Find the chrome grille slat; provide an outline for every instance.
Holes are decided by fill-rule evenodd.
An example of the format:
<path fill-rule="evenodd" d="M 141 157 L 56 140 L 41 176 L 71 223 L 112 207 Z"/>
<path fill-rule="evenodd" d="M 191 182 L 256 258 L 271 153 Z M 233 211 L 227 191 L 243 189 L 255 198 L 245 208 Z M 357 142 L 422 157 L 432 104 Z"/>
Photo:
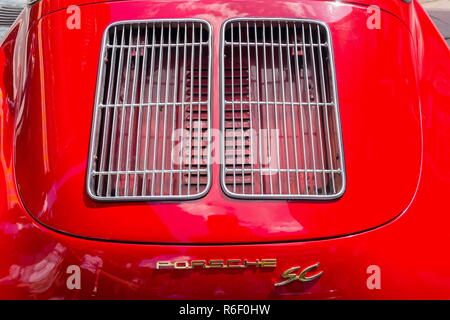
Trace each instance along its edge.
<path fill-rule="evenodd" d="M 145 74 L 144 70 L 146 70 L 147 66 L 147 50 L 144 49 L 144 55 L 142 63 L 142 70 L 140 80 L 139 99 L 140 99 L 139 103 L 139 107 L 141 107 L 143 102 L 143 95 L 145 88 Z M 136 144 L 136 151 L 135 168 L 136 172 L 140 166 L 139 160 L 141 155 L 140 150 L 141 139 L 137 139 Z M 148 36 L 148 25 L 145 26 L 144 45 L 142 46 L 139 40 L 139 45 L 138 52 L 140 53 L 141 48 L 147 46 Z M 133 196 L 137 195 L 137 185 L 138 176 L 137 172 L 134 173 L 133 190 Z M 138 120 L 138 127 L 137 132 L 141 132 L 142 128 L 142 109 L 139 109 Z"/>
<path fill-rule="evenodd" d="M 169 83 L 171 56 L 172 51 L 171 42 L 171 37 L 169 36 L 169 42 L 166 73 L 165 88 L 165 95 L 164 102 L 165 100 L 164 114 L 163 129 L 162 152 L 162 159 L 161 164 L 162 170 L 161 176 L 160 191 L 160 195 L 164 195 L 164 178 L 165 168 L 166 162 L 165 164 L 166 146 L 166 136 L 167 114 L 167 103 L 169 94 L 169 90 L 170 86 Z M 169 26 L 169 35 L 171 34 L 171 23 Z"/>
<path fill-rule="evenodd" d="M 133 115 L 135 110 L 134 106 L 130 108 L 130 119 L 128 122 L 128 135 L 127 139 L 126 164 L 126 169 L 127 173 L 125 175 L 125 186 L 124 195 L 128 197 L 129 189 L 128 191 L 129 186 L 130 172 L 130 163 L 131 143 L 133 128 L 134 121 Z M 139 68 L 140 58 L 139 44 L 140 42 L 140 32 L 141 28 L 138 28 L 137 34 L 136 45 L 136 58 L 133 75 L 133 79 L 131 93 L 132 97 L 131 98 L 131 103 L 135 103 L 137 85 L 136 80 L 138 75 L 137 73 Z M 136 153 L 138 150 L 136 147 Z M 128 50 L 132 51 L 131 49 Z M 133 183 L 134 186 L 134 180 Z"/>
<path fill-rule="evenodd" d="M 262 126 L 261 120 L 260 99 L 260 89 L 259 72 L 256 72 L 256 94 L 258 106 L 257 104 L 258 127 L 261 128 Z M 257 25 L 255 21 L 254 23 L 255 46 L 255 66 L 256 70 L 259 70 L 259 58 L 258 52 L 257 29 Z M 258 144 L 259 154 L 259 159 L 263 159 L 262 152 L 262 136 L 261 134 L 257 134 L 258 138 L 259 146 Z M 264 187 L 263 180 L 264 182 L 262 173 L 261 175 L 262 166 L 262 162 L 260 161 L 259 160 L 260 170 L 259 174 L 260 178 L 260 188 L 262 191 L 263 185 Z M 249 99 L 251 102 L 251 95 Z"/>
<path fill-rule="evenodd" d="M 177 101 L 178 80 L 179 62 L 179 42 L 180 40 L 179 36 L 180 30 L 180 25 L 178 21 L 177 26 L 177 30 L 176 34 L 177 34 L 175 51 L 176 49 L 175 58 L 175 76 L 174 85 L 173 100 L 171 101 Z M 170 163 L 170 170 L 171 168 L 169 182 L 170 183 L 169 188 L 169 196 L 173 195 L 173 189 L 172 191 L 173 186 L 174 170 L 174 164 L 172 160 Z M 174 130 L 176 126 L 176 114 L 175 110 L 172 110 L 172 129 Z M 174 150 L 174 139 L 172 139 L 171 144 L 171 150 Z"/>
<path fill-rule="evenodd" d="M 266 43 L 257 43 L 257 44 L 249 42 L 238 42 L 236 43 L 232 41 L 230 42 L 225 41 L 223 42 L 225 45 L 234 46 L 238 46 L 236 47 L 248 45 L 262 47 L 280 47 L 284 48 L 292 46 L 290 45 L 292 44 Z M 315 44 L 299 43 L 297 44 L 303 46 L 308 47 L 328 47 L 328 44 Z"/>
<path fill-rule="evenodd" d="M 158 143 L 159 139 L 157 138 L 159 135 L 159 131 L 160 107 L 155 110 L 155 117 L 156 121 L 154 129 L 153 152 L 152 170 L 151 187 L 150 196 L 154 196 L 154 189 L 155 181 L 157 166 L 157 161 Z M 159 50 L 158 69 L 156 92 L 157 96 L 156 97 L 157 102 L 160 102 L 161 88 L 162 67 L 163 63 L 163 50 Z M 161 29 L 160 41 L 160 45 L 164 42 L 164 29 L 165 28 Z"/>
<path fill-rule="evenodd" d="M 107 110 L 106 113 L 105 117 L 105 121 L 107 128 L 103 131 L 102 136 L 102 141 L 103 141 L 101 157 L 100 164 L 100 170 L 104 170 L 105 161 L 106 155 L 106 145 L 108 129 L 109 124 L 110 110 Z M 103 186 L 104 181 L 103 180 L 103 176 L 99 177 L 99 181 L 97 189 L 97 193 L 99 193 Z M 117 43 L 117 29 L 116 27 L 114 28 L 113 43 Z M 112 80 L 114 77 L 115 69 L 113 69 L 112 74 L 113 75 L 109 78 L 109 82 L 108 86 L 110 89 L 112 84 Z M 107 102 L 109 103 L 111 102 L 112 90 L 109 90 L 108 93 Z M 115 63 L 115 59 L 116 57 L 114 53 L 112 55 L 112 65 L 116 64 Z M 107 178 L 109 182 L 109 175 Z M 101 98 L 100 101 L 102 100 Z"/>
<path fill-rule="evenodd" d="M 203 132 L 210 127 L 211 35 L 210 25 L 205 21 L 197 19 L 126 21 L 112 24 L 105 31 L 101 53 L 88 167 L 87 190 L 92 199 L 103 201 L 193 199 L 204 195 L 209 189 L 211 176 L 209 163 L 202 158 L 210 153 L 209 132 Z M 190 144 L 188 160 L 183 146 Z M 175 153 L 181 144 L 180 154 Z M 180 137 L 176 136 L 180 131 L 184 131 Z M 198 126 L 198 130 L 193 130 L 193 125 Z"/>
<path fill-rule="evenodd" d="M 289 47 L 288 45 L 288 50 L 286 50 L 286 60 L 288 65 L 289 81 L 290 97 L 291 113 L 291 117 L 294 137 L 298 136 L 297 135 L 296 125 L 294 109 L 293 86 L 293 81 L 292 68 L 289 53 Z M 294 149 L 295 169 L 295 176 L 297 191 L 300 191 L 300 184 L 298 174 L 299 167 L 298 160 L 298 156 L 297 145 L 296 140 L 292 139 Z M 286 29 L 287 39 L 289 39 L 289 27 L 287 23 L 286 25 Z M 281 31 L 281 26 L 280 29 Z M 281 40 L 281 35 L 280 38 Z"/>
<path fill-rule="evenodd" d="M 242 38 L 242 32 L 241 25 L 239 22 L 239 74 L 240 78 L 239 82 L 240 88 L 240 101 L 242 102 L 243 98 L 243 73 L 242 48 L 242 44 L 241 46 Z M 240 105 L 241 127 L 242 133 L 240 134 L 241 142 L 241 150 L 245 150 L 244 133 L 243 135 L 244 129 L 244 117 L 242 104 L 241 102 Z M 244 192 L 245 190 L 244 185 L 245 183 L 244 166 L 243 164 L 242 166 L 242 188 Z M 241 152 L 241 160 L 244 165 L 245 162 L 245 151 Z"/>
<path fill-rule="evenodd" d="M 192 45 L 191 49 L 192 53 L 191 54 L 191 59 L 190 80 L 190 98 L 189 119 L 189 137 L 192 137 L 193 111 L 192 105 L 193 103 L 193 97 L 192 92 L 193 94 L 194 78 L 194 48 Z M 189 167 L 188 176 L 188 194 L 190 193 L 191 185 L 191 176 L 192 154 L 192 139 L 189 139 L 189 160 L 188 169 Z M 194 35 L 194 33 L 192 33 L 192 42 L 195 42 Z"/>
<path fill-rule="evenodd" d="M 120 122 L 119 141 L 118 150 L 117 171 L 119 171 L 123 165 L 122 163 L 124 139 L 125 132 L 124 131 L 126 115 L 127 115 L 126 108 L 121 105 Z M 125 73 L 125 81 L 124 94 L 122 99 L 126 103 L 128 98 L 129 88 L 129 81 L 131 65 L 131 56 L 132 36 L 132 28 L 129 28 L 128 34 L 129 42 L 129 46 L 126 48 L 127 52 L 126 66 Z M 120 183 L 122 178 L 123 178 L 121 174 L 116 175 L 116 189 L 119 197 L 120 195 L 121 188 L 117 188 Z M 125 195 L 126 190 L 123 190 L 124 193 L 123 196 L 127 196 Z M 133 108 L 129 111 L 131 112 Z"/>
<path fill-rule="evenodd" d="M 289 182 L 290 180 L 290 166 L 289 155 L 287 127 L 286 112 L 286 105 L 285 88 L 284 77 L 283 72 L 280 73 L 281 77 L 281 91 L 283 106 L 283 124 L 284 134 L 285 140 L 284 138 L 285 146 L 284 144 L 285 150 L 285 154 L 287 155 L 286 162 L 288 171 L 287 172 L 287 178 Z M 282 48 L 283 47 L 279 46 L 279 54 L 278 52 L 280 66 L 284 66 Z M 281 45 L 281 26 L 279 20 L 278 23 L 278 31 L 279 41 Z M 288 193 L 289 194 L 291 194 L 291 190 L 290 183 L 287 183 Z M 280 191 L 281 193 L 281 189 L 280 187 Z"/>
<path fill-rule="evenodd" d="M 148 159 L 148 155 L 150 147 L 150 132 L 151 132 L 150 128 L 152 112 L 151 105 L 148 105 L 147 112 L 145 141 L 144 158 L 144 166 L 143 181 L 146 181 L 148 172 L 147 171 Z M 147 102 L 151 103 L 153 96 L 153 92 L 152 88 L 154 79 L 154 68 L 155 54 L 156 56 L 155 50 L 152 50 L 151 56 L 149 85 L 148 86 L 148 97 Z M 154 46 L 156 39 L 156 28 L 152 28 L 152 43 Z M 147 195 L 147 183 L 143 183 L 142 192 L 141 196 Z M 157 106 L 159 110 L 159 102 Z"/>
<path fill-rule="evenodd" d="M 173 44 L 154 44 L 156 45 L 150 44 L 144 45 L 140 45 L 140 48 L 152 48 L 156 49 L 165 48 L 175 48 L 179 46 L 179 44 L 175 43 Z M 202 42 L 200 43 L 189 43 L 185 45 L 188 47 L 199 47 L 208 46 L 208 42 Z M 106 45 L 105 47 L 109 49 L 110 48 L 119 48 L 122 46 L 118 45 Z"/>
<path fill-rule="evenodd" d="M 254 149 L 252 145 L 251 145 L 250 149 L 251 165 L 251 181 L 254 181 Z M 251 45 L 247 44 L 247 54 L 248 60 L 247 62 L 249 67 L 251 65 L 250 52 L 250 46 Z M 251 85 L 252 87 L 250 75 L 248 78 L 249 93 L 249 97 L 251 97 L 252 95 Z M 248 39 L 250 34 L 249 28 L 249 24 L 247 21 L 246 26 L 247 39 Z M 250 124 L 250 128 L 253 128 L 253 125 L 252 116 L 250 116 Z M 250 140 L 253 141 L 254 137 L 252 131 L 250 131 Z M 250 115 L 252 114 L 252 106 L 250 103 L 249 108 Z M 254 185 L 252 182 L 251 186 L 251 190 L 253 194 L 254 192 Z M 243 99 L 241 96 L 241 107 L 242 105 Z"/>
<path fill-rule="evenodd" d="M 276 68 L 275 61 L 274 34 L 273 27 L 273 23 L 271 20 L 270 24 L 271 38 L 271 46 L 272 68 L 272 83 L 274 94 L 274 101 L 278 101 L 277 97 L 278 93 L 277 92 L 277 84 L 275 68 Z M 275 139 L 276 143 L 276 151 L 278 171 L 281 169 L 280 152 L 279 139 Z M 274 108 L 275 120 L 275 128 L 276 132 L 279 132 L 278 121 L 278 110 Z M 278 191 L 281 195 L 282 192 L 281 187 L 282 186 L 281 179 L 281 174 L 278 174 Z M 266 99 L 270 99 L 267 96 Z"/>
<path fill-rule="evenodd" d="M 314 48 L 311 44 L 310 49 L 311 53 L 313 69 L 314 77 L 314 82 L 316 85 L 314 85 L 315 95 L 316 98 L 315 101 L 317 117 L 317 122 L 319 134 L 319 145 L 323 145 L 322 135 L 322 131 L 320 118 L 319 107 L 317 106 L 317 102 L 319 98 L 319 96 L 317 88 L 317 76 L 316 68 L 315 55 Z M 326 189 L 325 187 L 327 183 L 326 182 L 325 175 L 323 171 L 325 168 L 325 164 L 323 154 L 323 149 L 319 149 L 320 153 L 321 163 L 321 168 L 322 172 L 319 173 L 322 177 L 324 189 L 325 195 L 326 193 Z M 309 24 L 309 28 L 310 40 L 312 43 L 313 36 L 311 26 L 311 24 Z"/>
<path fill-rule="evenodd" d="M 315 182 L 317 181 L 316 163 L 315 150 L 315 145 L 312 133 L 313 128 L 311 112 L 311 106 L 310 95 L 309 88 L 310 90 L 309 79 L 309 73 L 307 59 L 307 53 L 305 45 L 305 40 L 302 44 L 303 52 L 304 77 L 306 80 L 306 95 L 308 107 L 307 111 L 309 123 L 309 138 L 311 146 L 311 152 L 313 172 Z M 304 23 L 302 26 L 302 39 L 305 39 Z M 318 194 L 318 188 L 316 183 L 314 183 L 314 189 L 316 194 Z"/>
<path fill-rule="evenodd" d="M 225 132 L 222 138 L 222 174 L 221 181 L 223 189 L 228 195 L 239 198 L 304 199 L 334 199 L 343 194 L 345 187 L 345 174 L 337 95 L 331 37 L 328 27 L 321 22 L 304 19 L 248 18 L 238 18 L 227 21 L 222 30 L 222 127 Z M 270 159 L 270 163 L 264 163 L 265 158 Z M 231 72 L 230 79 L 225 77 Z"/>
<path fill-rule="evenodd" d="M 268 96 L 269 94 L 268 85 L 267 68 L 268 70 L 267 63 L 267 54 L 266 50 L 263 50 L 264 70 L 264 85 L 265 93 L 264 97 L 266 116 L 267 132 L 267 159 L 271 159 L 272 157 L 271 146 L 271 138 L 270 134 L 271 130 L 270 127 L 269 106 L 268 104 L 269 100 Z M 270 194 L 273 194 L 273 182 L 272 175 L 269 175 L 270 185 Z M 266 45 L 266 29 L 264 24 L 263 33 L 263 40 L 264 48 Z M 262 130 L 262 127 L 260 127 L 260 130 Z M 263 170 L 260 171 L 263 172 Z"/>
<path fill-rule="evenodd" d="M 312 169 L 284 169 L 272 168 L 274 169 L 268 168 L 264 168 L 262 169 L 252 169 L 254 170 L 252 171 L 265 172 L 293 172 L 308 173 L 308 172 L 312 173 L 316 170 Z M 320 170 L 326 173 L 343 173 L 343 170 L 337 169 L 323 169 L 325 170 Z M 243 169 L 244 172 L 251 172 L 252 170 L 251 168 L 246 168 L 248 169 Z M 233 170 L 225 168 L 225 171 L 231 172 Z"/>
<path fill-rule="evenodd" d="M 331 170 L 334 170 L 333 159 L 332 155 L 331 142 L 330 144 L 331 138 L 328 117 L 328 108 L 324 108 L 325 110 L 325 119 L 327 135 L 328 140 L 327 138 L 328 161 L 331 167 Z M 327 101 L 327 89 L 325 85 L 325 76 L 323 59 L 322 54 L 322 50 L 319 50 L 320 69 L 322 88 L 322 96 L 325 102 Z M 333 192 L 334 193 L 336 192 L 336 188 L 334 175 L 330 174 L 332 182 Z M 321 39 L 319 26 L 317 26 L 317 31 L 319 42 L 320 43 L 321 43 Z"/>
<path fill-rule="evenodd" d="M 232 114 L 233 134 L 232 138 L 233 140 L 233 152 L 232 154 L 233 160 L 236 156 L 234 152 L 235 151 L 235 147 L 236 141 L 235 142 L 236 137 L 235 135 L 236 131 L 235 122 L 235 117 L 234 96 L 234 92 L 235 88 L 234 83 L 234 68 L 233 70 L 234 62 L 234 55 L 231 55 L 231 66 L 232 66 L 230 70 L 231 76 L 231 80 L 232 100 Z M 236 191 L 236 166 L 234 160 L 233 162 L 233 177 L 234 175 L 233 183 L 233 187 L 235 193 Z M 233 33 L 233 26 L 232 24 L 231 35 L 231 45 L 233 45 L 234 34 Z"/>
<path fill-rule="evenodd" d="M 182 111 L 180 119 L 180 128 L 184 127 L 183 126 L 183 116 L 185 112 L 185 107 L 184 109 L 186 102 L 185 103 L 186 96 L 185 92 L 183 89 L 182 94 L 181 104 Z M 185 54 L 183 56 L 183 75 L 182 88 L 186 87 L 186 83 L 187 63 L 187 58 Z M 186 52 L 188 45 L 187 33 L 185 31 L 184 38 L 183 48 L 184 52 Z M 180 143 L 182 152 L 183 152 L 184 148 L 184 133 Z M 183 183 L 181 179 L 179 179 L 179 193 L 181 194 L 182 187 Z M 179 163 L 179 167 L 182 167 L 182 162 L 184 158 L 185 157 L 180 157 Z M 187 28 L 186 24 L 184 25 L 185 29 Z"/>
<path fill-rule="evenodd" d="M 201 101 L 203 71 L 202 66 L 202 46 L 200 46 L 199 51 L 200 51 L 199 56 L 199 79 L 198 100 Z M 199 105 L 198 116 L 198 138 L 200 142 L 202 138 L 201 133 L 202 128 L 201 123 L 201 108 Z M 199 159 L 197 166 L 197 192 L 199 192 L 200 186 L 200 166 L 202 161 Z M 200 159 L 200 157 L 201 143 L 197 143 L 197 151 Z M 202 24 L 200 27 L 200 35 L 202 32 Z M 191 92 L 191 96 L 195 93 Z"/>
<path fill-rule="evenodd" d="M 304 112 L 301 106 L 309 104 L 303 102 L 303 97 L 300 78 L 300 74 L 299 59 L 295 59 L 296 68 L 297 88 L 297 95 L 302 104 L 299 109 L 300 109 L 301 129 L 301 137 L 303 153 L 302 152 L 303 158 L 303 165 L 307 170 L 306 152 L 306 148 L 304 130 L 305 125 L 304 124 Z M 296 28 L 294 28 L 294 34 L 295 52 L 299 52 L 298 37 Z M 303 173 L 304 183 L 304 190 L 306 193 L 306 195 L 309 195 L 309 188 L 307 188 L 307 175 Z"/>
<path fill-rule="evenodd" d="M 122 82 L 123 61 L 125 53 L 124 47 L 122 44 L 120 47 L 119 65 L 116 77 L 115 98 L 115 103 L 117 104 L 119 100 L 119 96 L 120 92 L 116 89 L 119 88 Z M 110 153 L 113 154 L 116 148 L 115 142 L 117 138 L 116 134 L 118 117 L 118 108 L 114 108 L 113 125 L 111 134 L 111 138 Z M 107 191 L 107 196 L 111 196 L 112 183 L 113 177 L 108 174 Z M 110 156 L 109 159 L 109 170 L 112 170 L 114 165 L 114 157 Z M 125 34 L 124 29 L 121 34 L 121 43 L 123 44 L 125 41 Z M 117 180 L 114 184 L 115 188 L 117 185 Z M 115 55 L 115 51 L 113 51 L 113 55 Z M 111 86 L 108 90 L 112 90 Z M 118 27 L 115 27 L 116 32 Z"/>

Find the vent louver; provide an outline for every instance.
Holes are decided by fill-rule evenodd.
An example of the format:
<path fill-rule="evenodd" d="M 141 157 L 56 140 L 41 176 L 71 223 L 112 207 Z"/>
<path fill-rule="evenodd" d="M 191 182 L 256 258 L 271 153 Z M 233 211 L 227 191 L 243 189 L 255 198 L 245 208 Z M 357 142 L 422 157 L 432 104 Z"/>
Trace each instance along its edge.
<path fill-rule="evenodd" d="M 3 4 L 0 4 L 0 40 L 4 38 L 10 28 L 18 17 L 22 11 L 26 4 L 23 0 L 19 1 L 18 0 L 14 1 L 0 1 Z"/>
<path fill-rule="evenodd" d="M 0 5 L 0 26 L 8 27 L 12 25 L 20 14 L 23 9 L 23 7 L 26 5 L 19 2 L 20 3 L 10 3 L 13 5 Z"/>
<path fill-rule="evenodd" d="M 223 28 L 222 41 L 222 127 L 225 131 L 223 145 L 222 188 L 232 197 L 249 198 L 331 199 L 341 195 L 345 187 L 343 157 L 331 41 L 328 29 L 324 24 L 309 20 L 295 19 L 243 19 L 228 20 Z"/>
<path fill-rule="evenodd" d="M 210 114 L 211 33 L 209 24 L 200 20 L 154 20 L 117 23 L 107 27 L 102 51 L 92 134 L 87 186 L 89 195 L 96 200 L 162 200 L 195 198 L 207 193 L 210 181 L 210 169 L 208 165 Z M 181 150 L 177 156 L 176 150 Z"/>

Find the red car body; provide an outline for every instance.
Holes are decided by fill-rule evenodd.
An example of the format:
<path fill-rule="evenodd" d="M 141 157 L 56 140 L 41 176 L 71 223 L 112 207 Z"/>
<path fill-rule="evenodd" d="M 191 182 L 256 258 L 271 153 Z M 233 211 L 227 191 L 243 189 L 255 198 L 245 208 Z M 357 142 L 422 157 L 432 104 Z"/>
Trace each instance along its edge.
<path fill-rule="evenodd" d="M 43 0 L 24 10 L 1 45 L 0 56 L 0 299 L 88 299 L 92 298 L 183 299 L 342 299 L 427 298 L 448 299 L 450 295 L 450 260 L 446 254 L 450 239 L 450 206 L 445 200 L 450 188 L 450 50 L 418 2 L 366 0 L 352 2 L 307 0 L 209 1 L 129 1 Z M 189 201 L 97 203 L 87 195 L 85 185 L 99 57 L 104 30 L 112 23 L 129 20 L 200 18 L 210 23 L 212 31 L 212 128 L 219 128 L 220 92 L 220 32 L 225 20 L 236 17 L 299 18 L 319 20 L 328 25 L 333 39 L 347 182 L 345 192 L 339 199 L 323 201 L 277 200 L 237 200 L 225 195 L 220 186 L 220 165 L 213 164 L 211 188 L 203 198 Z M 158 261 L 237 260 L 277 259 L 274 269 L 232 268 L 177 270 L 156 268 Z M 286 270 L 297 266 L 304 268 L 318 263 L 323 274 L 315 281 L 277 286 Z M 81 266 L 81 288 L 72 290 L 66 286 L 70 265 Z M 381 29 L 366 28 L 370 4 L 380 8 Z M 78 5 L 81 29 L 68 29 L 66 23 L 71 14 L 70 5 Z M 368 286 L 374 265 L 379 272 L 381 287 Z"/>

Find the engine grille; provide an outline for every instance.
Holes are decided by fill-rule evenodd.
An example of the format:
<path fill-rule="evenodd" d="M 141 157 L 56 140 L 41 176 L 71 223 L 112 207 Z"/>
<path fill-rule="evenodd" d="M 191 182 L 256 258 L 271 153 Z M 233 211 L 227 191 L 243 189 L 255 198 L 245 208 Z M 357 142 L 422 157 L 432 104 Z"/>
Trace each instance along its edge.
<path fill-rule="evenodd" d="M 315 21 L 299 19 L 243 19 L 228 20 L 222 29 L 222 128 L 225 132 L 222 141 L 224 151 L 222 155 L 222 187 L 228 195 L 241 198 L 258 198 L 329 199 L 338 197 L 343 193 L 345 186 L 344 166 L 331 39 L 327 26 Z"/>
<path fill-rule="evenodd" d="M 211 58 L 211 32 L 209 24 L 201 20 L 189 19 L 185 20 L 160 20 L 121 22 L 108 27 L 104 36 L 94 114 L 87 185 L 89 195 L 96 200 L 130 200 L 187 199 L 199 197 L 207 192 L 210 184 L 209 149 Z"/>
<path fill-rule="evenodd" d="M 15 21 L 22 11 L 25 5 L 19 2 L 17 3 L 11 3 L 11 5 L 5 4 L 0 5 L 0 26 L 10 27 Z"/>

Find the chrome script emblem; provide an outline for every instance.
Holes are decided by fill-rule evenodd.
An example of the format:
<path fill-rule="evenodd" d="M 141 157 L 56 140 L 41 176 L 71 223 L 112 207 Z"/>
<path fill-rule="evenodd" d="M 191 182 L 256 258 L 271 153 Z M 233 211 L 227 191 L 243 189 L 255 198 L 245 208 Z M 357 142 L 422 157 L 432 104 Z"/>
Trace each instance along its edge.
<path fill-rule="evenodd" d="M 281 276 L 285 280 L 281 282 L 275 283 L 275 286 L 283 286 L 297 280 L 301 282 L 309 282 L 314 280 L 320 277 L 323 273 L 323 271 L 319 271 L 315 273 L 312 273 L 317 270 L 320 264 L 319 262 L 303 269 L 299 266 L 293 267 L 283 272 Z"/>
<path fill-rule="evenodd" d="M 213 259 L 211 260 L 186 260 L 164 261 L 156 261 L 156 269 L 172 269 L 181 270 L 204 269 L 211 269 L 216 268 L 220 269 L 235 268 L 247 269 L 248 268 L 275 268 L 277 264 L 277 259 L 257 259 L 253 260 L 243 259 L 230 259 L 226 260 L 222 259 Z"/>

